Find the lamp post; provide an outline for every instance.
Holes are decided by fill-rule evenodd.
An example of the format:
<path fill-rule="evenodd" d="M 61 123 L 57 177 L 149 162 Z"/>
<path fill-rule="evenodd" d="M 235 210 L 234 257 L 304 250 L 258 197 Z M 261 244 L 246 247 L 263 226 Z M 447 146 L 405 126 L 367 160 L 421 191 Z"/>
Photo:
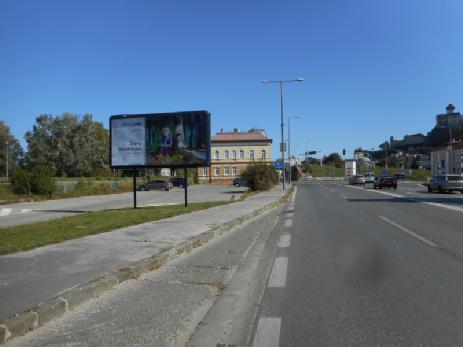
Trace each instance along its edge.
<path fill-rule="evenodd" d="M 288 151 L 289 169 L 289 185 L 291 186 L 292 171 L 291 158 L 291 152 L 290 131 L 290 120 L 293 119 L 299 119 L 303 117 L 301 116 L 294 116 L 292 117 L 288 117 Z"/>
<path fill-rule="evenodd" d="M 304 78 L 300 77 L 292 80 L 264 80 L 261 82 L 265 84 L 268 83 L 279 83 L 280 87 L 280 104 L 281 120 L 280 124 L 281 136 L 281 140 L 280 147 L 281 157 L 283 168 L 283 189 L 285 189 L 285 172 L 284 168 L 285 164 L 284 155 L 285 150 L 284 141 L 284 118 L 283 95 L 283 85 L 284 83 L 293 82 L 303 82 Z"/>
<path fill-rule="evenodd" d="M 9 140 L 5 141 L 6 149 L 6 177 L 8 180 L 9 174 L 9 141 L 7 141 Z"/>

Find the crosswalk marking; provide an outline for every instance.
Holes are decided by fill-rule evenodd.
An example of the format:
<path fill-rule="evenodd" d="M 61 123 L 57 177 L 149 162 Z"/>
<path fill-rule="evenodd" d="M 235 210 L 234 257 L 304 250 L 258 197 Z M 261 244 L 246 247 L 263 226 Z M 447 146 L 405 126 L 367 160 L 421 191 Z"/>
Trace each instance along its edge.
<path fill-rule="evenodd" d="M 281 324 L 281 318 L 261 317 L 259 320 L 253 344 L 253 347 L 278 347 L 279 345 Z"/>
<path fill-rule="evenodd" d="M 0 211 L 0 216 L 7 216 L 11 213 L 12 209 L 10 208 L 2 208 Z"/>

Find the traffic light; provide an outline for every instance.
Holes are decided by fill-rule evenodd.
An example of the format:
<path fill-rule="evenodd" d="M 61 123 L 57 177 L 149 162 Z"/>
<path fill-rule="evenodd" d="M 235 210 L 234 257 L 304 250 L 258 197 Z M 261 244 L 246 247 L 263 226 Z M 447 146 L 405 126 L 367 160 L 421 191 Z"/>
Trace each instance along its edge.
<path fill-rule="evenodd" d="M 345 148 L 344 150 L 343 148 L 343 154 L 345 157 L 346 152 Z"/>

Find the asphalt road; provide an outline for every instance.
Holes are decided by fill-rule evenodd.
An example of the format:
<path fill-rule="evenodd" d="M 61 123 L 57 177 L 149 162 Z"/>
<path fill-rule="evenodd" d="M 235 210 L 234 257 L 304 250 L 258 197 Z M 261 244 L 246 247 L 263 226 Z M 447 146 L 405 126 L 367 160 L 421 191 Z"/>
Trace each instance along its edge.
<path fill-rule="evenodd" d="M 336 183 L 299 183 L 296 201 L 289 205 L 281 231 L 279 244 L 255 328 L 253 346 L 461 346 L 463 339 L 463 292 L 463 194 L 430 194 L 416 184 L 401 184 L 398 190 L 376 190 Z"/>
<path fill-rule="evenodd" d="M 126 193 L 103 195 L 87 196 L 76 198 L 43 201 L 0 205 L 0 227 L 12 226 L 16 225 L 25 224 L 73 215 L 84 212 L 129 207 L 133 206 L 133 192 Z M 194 202 L 215 201 L 222 200 L 229 201 L 234 194 L 237 197 L 244 192 L 246 188 L 242 188 L 230 186 L 205 184 L 203 185 L 193 185 L 188 187 L 188 202 Z M 184 188 L 175 188 L 167 192 L 156 190 L 151 191 L 137 192 L 137 206 L 152 206 L 172 204 L 180 204 L 184 202 Z"/>

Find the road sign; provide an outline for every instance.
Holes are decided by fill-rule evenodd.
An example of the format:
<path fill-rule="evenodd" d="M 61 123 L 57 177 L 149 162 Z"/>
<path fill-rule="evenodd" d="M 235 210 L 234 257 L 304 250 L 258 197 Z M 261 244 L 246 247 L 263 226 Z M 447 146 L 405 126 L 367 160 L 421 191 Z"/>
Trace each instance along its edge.
<path fill-rule="evenodd" d="M 282 170 L 283 168 L 283 163 L 279 162 L 275 162 L 274 165 L 277 170 Z"/>

